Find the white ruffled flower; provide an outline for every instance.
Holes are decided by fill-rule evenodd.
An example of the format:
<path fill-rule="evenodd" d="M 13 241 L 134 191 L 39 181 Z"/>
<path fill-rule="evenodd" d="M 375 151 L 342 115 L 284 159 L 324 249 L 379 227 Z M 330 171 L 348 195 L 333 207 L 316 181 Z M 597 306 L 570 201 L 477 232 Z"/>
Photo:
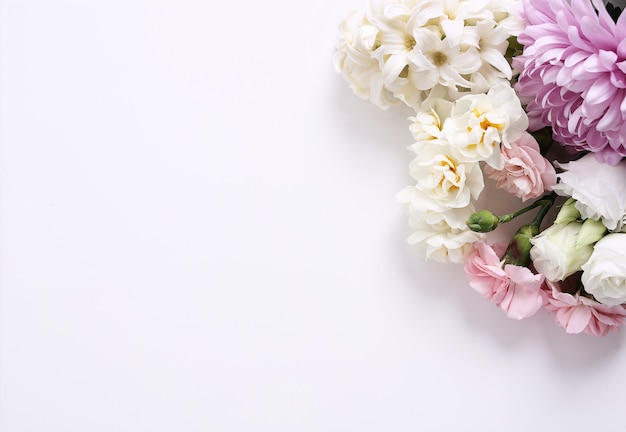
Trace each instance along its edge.
<path fill-rule="evenodd" d="M 409 224 L 414 231 L 407 240 L 419 254 L 428 259 L 443 263 L 462 263 L 472 250 L 474 242 L 484 240 L 484 234 L 473 232 L 467 227 L 466 222 L 470 215 L 474 212 L 474 208 L 471 204 L 462 208 L 454 208 L 441 212 L 423 209 L 428 206 L 429 201 L 422 192 L 413 187 L 408 187 L 398 194 L 399 201 L 405 204 L 409 218 Z"/>
<path fill-rule="evenodd" d="M 415 231 L 406 241 L 413 246 L 417 252 L 426 258 L 442 263 L 463 263 L 472 250 L 474 243 L 481 240 L 480 234 L 467 230 L 456 230 L 449 227 L 443 219 L 439 225 L 433 225 L 424 221 L 418 225 L 414 224 L 413 228 Z"/>
<path fill-rule="evenodd" d="M 447 144 L 443 135 L 443 124 L 450 114 L 452 103 L 444 99 L 437 99 L 428 104 L 423 104 L 422 109 L 416 113 L 415 117 L 408 118 L 412 121 L 409 127 L 410 131 L 417 143 L 422 143 L 415 147 L 418 150 L 425 141 L 431 144 Z M 415 146 L 410 146 L 409 149 L 413 150 Z"/>
<path fill-rule="evenodd" d="M 495 169 L 502 169 L 504 164 L 500 152 L 500 145 L 509 146 L 509 141 L 515 141 L 525 132 L 528 126 L 528 119 L 513 89 L 507 85 L 499 85 L 492 88 L 487 94 L 471 95 L 464 96 L 454 103 L 450 118 L 445 122 L 443 131 L 459 159 L 469 161 L 484 161 Z"/>
<path fill-rule="evenodd" d="M 595 246 L 590 258 L 582 267 L 583 272 L 581 280 L 586 291 L 594 296 L 598 302 L 608 305 L 617 305 L 626 303 L 626 256 L 624 252 L 626 249 L 626 233 L 612 233 L 602 238 Z"/>
<path fill-rule="evenodd" d="M 559 165 L 567 171 L 557 174 L 559 181 L 552 189 L 560 195 L 573 197 L 576 201 L 575 208 L 580 211 L 582 218 L 600 219 L 609 230 L 616 231 L 626 230 L 626 160 L 614 166 L 598 162 L 594 155 L 590 153 L 578 160 Z"/>
<path fill-rule="evenodd" d="M 544 275 L 549 281 L 560 281 L 580 270 L 590 257 L 593 250 L 593 245 L 582 243 L 577 241 L 578 236 L 583 226 L 583 222 L 577 221 L 552 225 L 530 241 L 533 246 L 530 251 L 530 255 L 534 266 L 538 272 Z"/>
<path fill-rule="evenodd" d="M 410 164 L 410 174 L 417 182 L 415 188 L 424 194 L 425 199 L 429 201 L 428 208 L 438 211 L 444 211 L 451 208 L 462 208 L 467 206 L 472 198 L 477 199 L 484 186 L 483 174 L 478 163 L 474 162 L 462 162 L 455 157 L 450 146 L 444 143 L 436 145 L 426 142 L 415 144 L 412 148 L 418 155 Z"/>

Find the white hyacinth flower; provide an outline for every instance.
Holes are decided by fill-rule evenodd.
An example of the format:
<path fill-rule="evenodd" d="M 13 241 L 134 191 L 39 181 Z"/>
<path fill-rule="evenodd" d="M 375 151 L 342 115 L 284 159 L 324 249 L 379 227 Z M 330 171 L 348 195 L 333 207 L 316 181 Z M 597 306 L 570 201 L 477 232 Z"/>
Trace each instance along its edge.
<path fill-rule="evenodd" d="M 459 93 L 478 94 L 497 84 L 508 84 L 512 74 L 511 67 L 505 57 L 509 37 L 520 33 L 524 25 L 510 13 L 517 0 L 371 0 L 365 12 L 353 17 L 342 25 L 336 65 L 357 94 L 371 100 L 379 106 L 385 108 L 401 101 L 417 110 L 433 90 L 440 87 L 447 89 L 442 95 L 453 101 Z"/>
<path fill-rule="evenodd" d="M 355 12 L 343 21 L 340 27 L 340 36 L 334 58 L 335 69 L 342 74 L 345 80 L 353 91 L 361 98 L 368 99 L 377 106 L 383 109 L 399 105 L 401 102 L 393 96 L 392 92 L 385 87 L 383 82 L 380 63 L 373 54 L 377 47 L 377 41 L 378 29 L 369 23 L 362 12 Z"/>

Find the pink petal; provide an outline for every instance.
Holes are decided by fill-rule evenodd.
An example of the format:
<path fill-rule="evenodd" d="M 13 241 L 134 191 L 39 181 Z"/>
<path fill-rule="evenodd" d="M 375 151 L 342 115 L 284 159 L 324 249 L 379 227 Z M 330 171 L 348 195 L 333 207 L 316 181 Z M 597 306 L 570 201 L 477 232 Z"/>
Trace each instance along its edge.
<path fill-rule="evenodd" d="M 565 327 L 567 333 L 572 334 L 577 334 L 583 332 L 587 326 L 592 316 L 592 314 L 589 308 L 584 306 L 579 306 L 572 308 L 571 313 L 567 322 L 564 327 Z"/>
<path fill-rule="evenodd" d="M 609 80 L 605 78 L 598 78 L 586 92 L 582 94 L 585 99 L 585 102 L 592 104 L 598 104 L 607 100 L 611 98 L 614 93 L 614 89 Z"/>

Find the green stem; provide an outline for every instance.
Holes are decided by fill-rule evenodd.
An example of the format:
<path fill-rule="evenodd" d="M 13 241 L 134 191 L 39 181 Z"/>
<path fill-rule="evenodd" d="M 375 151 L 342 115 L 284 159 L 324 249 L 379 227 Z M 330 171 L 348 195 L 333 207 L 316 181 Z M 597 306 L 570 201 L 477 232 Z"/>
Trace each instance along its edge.
<path fill-rule="evenodd" d="M 554 203 L 557 195 L 554 192 L 549 195 L 542 198 L 524 210 L 534 208 L 540 205 L 540 209 L 534 220 L 529 224 L 521 227 L 516 233 L 509 244 L 501 260 L 506 264 L 512 264 L 527 267 L 531 263 L 530 254 L 530 250 L 532 247 L 530 240 L 534 237 L 539 234 L 540 226 L 543 219 Z"/>
<path fill-rule="evenodd" d="M 513 213 L 508 214 L 504 215 L 498 217 L 498 222 L 503 223 L 508 222 L 517 217 L 533 209 L 538 207 L 542 207 L 538 215 L 538 218 L 541 214 L 541 219 L 539 219 L 539 223 L 546 213 L 553 204 L 557 194 L 553 193 L 534 202 L 528 206 Z"/>
<path fill-rule="evenodd" d="M 531 224 L 539 227 L 543 219 L 551 208 L 557 196 L 556 192 L 552 192 L 551 194 L 539 201 L 543 201 L 541 208 L 535 218 Z"/>
<path fill-rule="evenodd" d="M 473 213 L 466 222 L 467 226 L 473 231 L 483 233 L 490 232 L 496 229 L 501 223 L 505 223 L 537 207 L 541 207 L 539 213 L 533 222 L 538 227 L 544 217 L 555 201 L 556 195 L 557 194 L 553 193 L 540 199 L 526 207 L 513 213 L 501 216 L 494 215 L 490 210 L 483 210 Z"/>

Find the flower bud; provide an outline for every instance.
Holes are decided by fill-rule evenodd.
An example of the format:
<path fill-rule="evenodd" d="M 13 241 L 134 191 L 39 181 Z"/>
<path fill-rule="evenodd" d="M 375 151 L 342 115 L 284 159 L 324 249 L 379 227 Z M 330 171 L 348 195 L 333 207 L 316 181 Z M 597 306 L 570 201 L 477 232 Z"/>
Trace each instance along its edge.
<path fill-rule="evenodd" d="M 583 223 L 581 229 L 576 237 L 575 246 L 576 250 L 579 250 L 585 246 L 592 245 L 601 239 L 607 233 L 607 229 L 601 221 L 592 219 L 586 219 Z"/>
<path fill-rule="evenodd" d="M 510 264 L 527 267 L 530 263 L 530 251 L 532 247 L 530 240 L 539 233 L 539 226 L 533 224 L 523 226 L 516 232 L 508 246 L 502 259 L 504 264 Z"/>
<path fill-rule="evenodd" d="M 572 222 L 581 219 L 581 215 L 579 211 L 575 206 L 576 200 L 570 197 L 562 206 L 554 222 L 555 225 L 559 224 Z"/>
<path fill-rule="evenodd" d="M 546 279 L 553 281 L 559 281 L 581 270 L 582 265 L 586 263 L 593 251 L 593 246 L 590 244 L 583 244 L 579 247 L 576 246 L 576 240 L 582 228 L 583 222 L 579 221 L 574 221 L 569 223 L 564 223 L 550 226 L 539 235 L 532 239 L 533 248 L 531 250 L 531 257 L 535 268 L 541 273 L 545 275 Z"/>
<path fill-rule="evenodd" d="M 488 210 L 482 210 L 472 214 L 467 221 L 468 227 L 473 231 L 483 233 L 489 232 L 495 230 L 498 225 L 499 221 L 499 217 L 495 215 Z"/>

